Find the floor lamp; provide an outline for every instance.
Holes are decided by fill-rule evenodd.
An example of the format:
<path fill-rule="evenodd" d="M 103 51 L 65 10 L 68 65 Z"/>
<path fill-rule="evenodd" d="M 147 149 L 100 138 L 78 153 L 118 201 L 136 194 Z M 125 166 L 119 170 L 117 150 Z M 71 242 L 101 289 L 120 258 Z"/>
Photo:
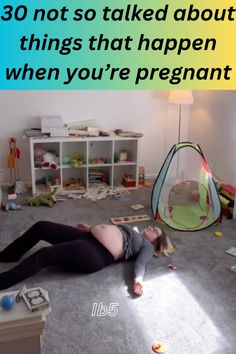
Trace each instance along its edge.
<path fill-rule="evenodd" d="M 182 109 L 182 105 L 188 105 L 193 104 L 194 100 L 193 99 L 193 95 L 191 90 L 171 90 L 169 94 L 168 102 L 172 104 L 176 104 L 179 105 L 178 127 L 178 145 L 181 141 L 181 131 Z M 176 172 L 178 177 L 179 173 L 179 152 L 177 155 L 177 170 Z"/>
<path fill-rule="evenodd" d="M 181 129 L 182 109 L 182 105 L 189 105 L 194 103 L 192 91 L 190 90 L 171 90 L 169 94 L 168 102 L 172 104 L 176 104 L 179 105 L 179 109 L 178 126 L 178 143 L 180 143 L 181 135 Z"/>

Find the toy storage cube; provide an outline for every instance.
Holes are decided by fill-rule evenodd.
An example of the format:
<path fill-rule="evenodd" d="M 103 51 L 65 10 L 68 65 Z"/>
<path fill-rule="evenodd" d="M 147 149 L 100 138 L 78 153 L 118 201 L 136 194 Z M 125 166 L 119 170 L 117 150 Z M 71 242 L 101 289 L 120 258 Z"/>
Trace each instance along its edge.
<path fill-rule="evenodd" d="M 3 309 L 0 309 L 0 353 L 9 354 L 23 353 L 26 354 L 40 354 L 41 352 L 42 338 L 45 325 L 46 317 L 50 312 L 52 308 L 48 307 L 47 309 L 30 312 L 27 308 L 23 301 L 19 302 L 21 303 L 16 303 L 12 309 L 8 311 L 4 311 Z M 10 292 L 0 292 L 0 299 L 6 295 L 15 295 L 19 292 L 15 291 Z"/>

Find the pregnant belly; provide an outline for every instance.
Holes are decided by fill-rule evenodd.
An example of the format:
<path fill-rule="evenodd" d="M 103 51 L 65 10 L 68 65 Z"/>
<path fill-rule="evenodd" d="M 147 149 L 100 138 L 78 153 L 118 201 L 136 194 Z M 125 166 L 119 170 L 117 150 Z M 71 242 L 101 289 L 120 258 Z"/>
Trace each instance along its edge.
<path fill-rule="evenodd" d="M 116 226 L 110 225 L 96 225 L 90 230 L 93 235 L 109 252 L 113 255 L 115 260 L 121 259 L 123 256 L 123 237 L 121 231 Z"/>

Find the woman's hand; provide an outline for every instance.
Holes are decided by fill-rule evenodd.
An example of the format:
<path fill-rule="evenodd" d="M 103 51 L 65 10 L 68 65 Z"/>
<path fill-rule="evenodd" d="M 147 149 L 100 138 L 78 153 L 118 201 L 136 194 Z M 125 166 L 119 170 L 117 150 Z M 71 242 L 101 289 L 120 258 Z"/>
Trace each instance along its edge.
<path fill-rule="evenodd" d="M 133 290 L 136 295 L 141 295 L 139 296 L 143 295 L 143 285 L 139 282 L 135 282 L 133 288 Z"/>
<path fill-rule="evenodd" d="M 83 223 L 79 223 L 81 224 L 76 225 L 76 229 L 77 228 L 82 231 L 90 231 L 91 227 L 92 226 Z"/>

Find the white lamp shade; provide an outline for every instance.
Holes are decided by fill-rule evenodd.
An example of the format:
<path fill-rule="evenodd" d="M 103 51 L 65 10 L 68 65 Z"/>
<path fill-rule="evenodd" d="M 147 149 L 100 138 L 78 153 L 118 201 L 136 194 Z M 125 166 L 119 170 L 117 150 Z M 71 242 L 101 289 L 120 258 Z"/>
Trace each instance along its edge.
<path fill-rule="evenodd" d="M 192 95 L 192 90 L 171 90 L 169 94 L 168 102 L 170 103 L 177 104 L 189 104 L 189 105 L 194 103 L 193 94 Z"/>

